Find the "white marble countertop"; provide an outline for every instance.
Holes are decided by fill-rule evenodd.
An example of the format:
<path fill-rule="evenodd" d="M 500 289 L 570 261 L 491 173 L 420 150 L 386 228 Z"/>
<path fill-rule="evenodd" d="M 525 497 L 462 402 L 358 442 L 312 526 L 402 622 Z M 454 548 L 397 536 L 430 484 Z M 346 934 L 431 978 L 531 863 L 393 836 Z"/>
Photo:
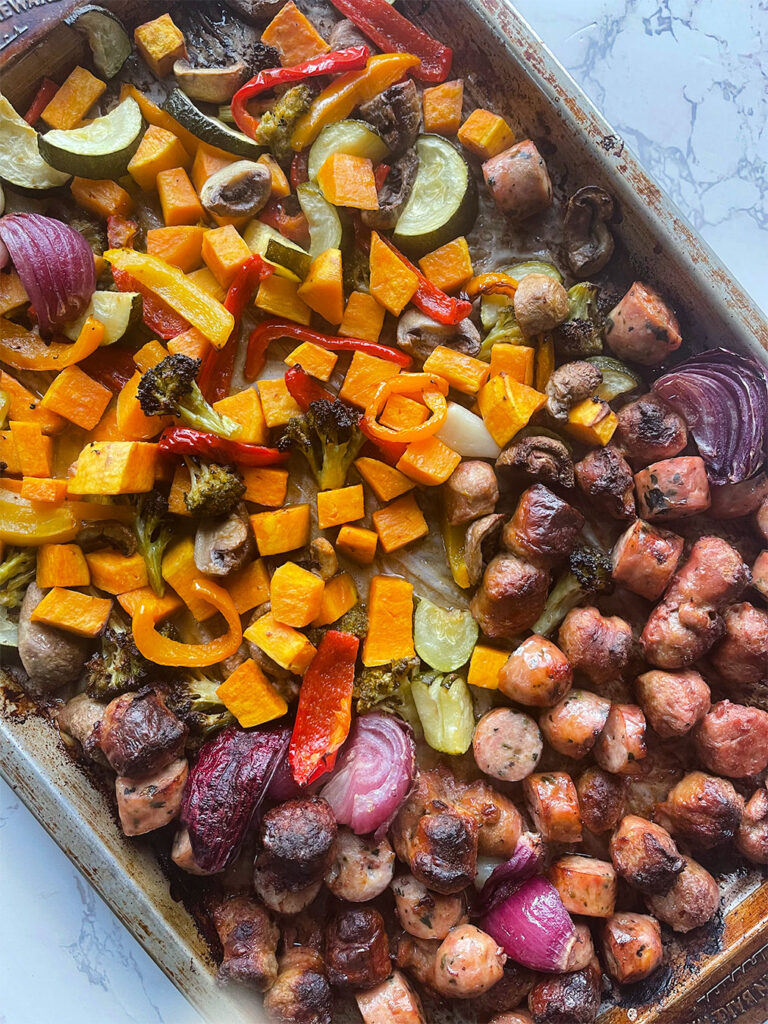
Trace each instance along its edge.
<path fill-rule="evenodd" d="M 693 224 L 762 307 L 768 311 L 768 277 L 764 271 L 768 240 L 768 7 L 763 0 L 551 0 L 518 0 L 517 6 L 554 53 L 675 200 Z M 199 1018 L 4 783 L 0 784 L 0 1024 L 80 1024 L 92 1021 L 115 1024 L 199 1024 Z"/>

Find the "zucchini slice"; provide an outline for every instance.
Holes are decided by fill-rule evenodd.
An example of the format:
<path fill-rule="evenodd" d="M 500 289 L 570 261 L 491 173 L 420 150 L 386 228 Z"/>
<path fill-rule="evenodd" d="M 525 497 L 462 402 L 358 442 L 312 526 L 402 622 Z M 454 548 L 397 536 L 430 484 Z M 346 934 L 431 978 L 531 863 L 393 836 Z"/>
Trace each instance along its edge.
<path fill-rule="evenodd" d="M 477 215 L 477 194 L 474 180 L 466 160 L 449 141 L 440 136 L 429 134 L 418 137 L 415 147 L 419 162 L 419 167 L 409 199 L 395 227 L 393 243 L 407 255 L 418 258 L 469 231 Z"/>
<path fill-rule="evenodd" d="M 267 263 L 273 266 L 275 274 L 298 283 L 302 278 L 285 264 L 269 258 L 266 254 L 271 241 L 280 244 L 281 250 L 290 249 L 296 250 L 298 260 L 302 256 L 307 256 L 306 250 L 282 235 L 274 228 L 258 220 L 253 220 L 246 227 L 243 233 L 243 237 L 251 252 L 261 255 Z"/>
<path fill-rule="evenodd" d="M 96 69 L 107 78 L 114 78 L 132 52 L 131 40 L 122 23 L 111 11 L 96 5 L 89 4 L 77 9 L 65 19 L 65 23 L 87 38 Z"/>
<path fill-rule="evenodd" d="M 267 245 L 265 256 L 268 261 L 274 264 L 278 264 L 288 269 L 302 280 L 306 278 L 309 272 L 312 261 L 310 254 L 291 245 L 286 243 L 287 240 L 270 238 Z"/>
<path fill-rule="evenodd" d="M 75 342 L 87 317 L 92 315 L 104 325 L 104 336 L 102 346 L 113 344 L 122 338 L 130 328 L 140 321 L 142 312 L 142 300 L 139 292 L 95 291 L 87 308 L 77 320 L 64 325 L 62 332 L 68 338 Z"/>
<path fill-rule="evenodd" d="M 211 146 L 244 158 L 255 160 L 266 150 L 244 134 L 228 126 L 218 119 L 204 114 L 180 88 L 174 88 L 163 105 L 163 109 L 167 112 L 185 128 L 202 141 Z"/>
<path fill-rule="evenodd" d="M 54 168 L 44 161 L 38 148 L 38 134 L 33 127 L 20 117 L 7 99 L 0 93 L 0 179 L 22 190 L 41 190 L 61 187 L 70 180 L 70 175 Z"/>
<path fill-rule="evenodd" d="M 52 130 L 38 138 L 39 153 L 46 161 L 59 170 L 88 179 L 99 179 L 118 178 L 125 174 L 129 161 L 138 148 L 143 133 L 144 123 L 138 103 L 128 96 L 106 115 L 95 119 L 83 127 L 69 130 Z"/>
<path fill-rule="evenodd" d="M 315 181 L 322 166 L 326 159 L 335 153 L 341 153 L 370 159 L 374 164 L 383 161 L 389 154 L 389 148 L 377 131 L 369 124 L 356 120 L 343 120 L 326 126 L 320 133 L 310 149 L 308 160 L 308 173 L 310 181 Z"/>
<path fill-rule="evenodd" d="M 620 395 L 633 391 L 642 384 L 642 378 L 626 364 L 615 358 L 601 355 L 587 358 L 586 361 L 597 367 L 602 373 L 603 379 L 597 391 L 597 397 L 609 402 Z"/>
<path fill-rule="evenodd" d="M 305 183 L 297 188 L 297 196 L 301 209 L 308 221 L 310 236 L 310 256 L 314 259 L 329 248 L 341 248 L 343 231 L 340 217 L 336 207 L 327 201 L 315 184 Z"/>

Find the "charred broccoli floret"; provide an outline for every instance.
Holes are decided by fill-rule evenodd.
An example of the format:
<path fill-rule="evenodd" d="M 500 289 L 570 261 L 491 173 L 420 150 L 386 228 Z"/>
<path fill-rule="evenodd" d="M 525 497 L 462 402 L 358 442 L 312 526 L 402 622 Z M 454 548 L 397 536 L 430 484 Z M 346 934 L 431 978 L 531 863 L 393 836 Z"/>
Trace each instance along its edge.
<path fill-rule="evenodd" d="M 510 305 L 501 309 L 494 325 L 484 339 L 479 354 L 479 358 L 489 361 L 492 347 L 498 343 L 506 343 L 518 345 L 527 345 L 526 339 L 516 319 L 513 306 Z"/>
<path fill-rule="evenodd" d="M 216 690 L 222 683 L 196 670 L 183 678 L 173 682 L 166 696 L 167 707 L 189 727 L 189 738 L 193 746 L 197 746 L 224 728 L 235 723 L 235 719 L 217 696 Z"/>
<path fill-rule="evenodd" d="M 613 587 L 611 558 L 599 549 L 587 544 L 580 544 L 570 553 L 568 570 L 561 575 L 549 595 L 543 612 L 532 627 L 533 632 L 542 635 L 548 635 L 559 625 L 571 609 L 587 597 L 599 593 L 609 593 Z"/>
<path fill-rule="evenodd" d="M 290 142 L 296 123 L 309 110 L 315 95 L 315 89 L 304 83 L 287 90 L 277 101 L 272 109 L 263 113 L 254 137 L 256 142 L 269 147 L 278 162 L 287 163 L 293 155 Z"/>
<path fill-rule="evenodd" d="M 135 529 L 139 551 L 144 559 L 150 584 L 158 596 L 163 596 L 165 589 L 161 568 L 163 555 L 173 536 L 173 527 L 168 515 L 168 500 L 161 494 L 154 490 L 139 496 Z"/>
<path fill-rule="evenodd" d="M 569 359 L 579 359 L 600 354 L 603 349 L 601 334 L 604 318 L 600 312 L 598 303 L 599 289 L 595 285 L 588 282 L 581 282 L 568 289 L 569 309 L 568 318 L 555 329 L 553 336 L 557 350 L 560 355 Z"/>
<path fill-rule="evenodd" d="M 36 553 L 33 548 L 9 548 L 0 566 L 0 646 L 18 646 L 18 626 L 15 614 L 22 603 L 27 587 L 35 579 Z"/>
<path fill-rule="evenodd" d="M 403 704 L 404 700 L 411 701 L 410 684 L 414 676 L 420 671 L 420 660 L 416 657 L 400 659 L 379 667 L 364 668 L 355 681 L 353 693 L 357 701 L 357 713 L 364 713 L 375 707 L 385 707 L 398 713 Z"/>
<path fill-rule="evenodd" d="M 86 664 L 87 682 L 87 691 L 90 696 L 105 703 L 124 693 L 139 689 L 148 676 L 149 666 L 138 651 L 131 632 L 113 615 L 101 638 L 101 651 L 92 656 Z"/>
<path fill-rule="evenodd" d="M 362 641 L 367 636 L 368 628 L 368 617 L 366 608 L 364 604 L 357 604 L 329 627 L 314 627 L 306 630 L 307 637 L 314 646 L 318 646 L 328 628 L 338 631 L 352 634 Z"/>
<path fill-rule="evenodd" d="M 137 394 L 142 411 L 147 415 L 169 415 L 176 416 L 189 427 L 232 439 L 239 431 L 239 426 L 232 420 L 216 412 L 204 397 L 197 383 L 196 378 L 202 362 L 181 353 L 168 356 L 144 373 L 138 385 Z"/>
<path fill-rule="evenodd" d="M 195 517 L 227 516 L 242 498 L 246 490 L 246 486 L 242 476 L 236 466 L 207 462 L 193 456 L 184 459 L 190 473 L 191 484 L 189 491 L 184 493 L 184 502 L 188 512 Z"/>
<path fill-rule="evenodd" d="M 365 440 L 359 428 L 360 414 L 342 402 L 322 399 L 311 403 L 307 412 L 301 416 L 291 418 L 283 435 L 278 442 L 278 447 L 281 451 L 298 450 L 304 455 L 321 490 L 344 487 L 348 471 Z"/>

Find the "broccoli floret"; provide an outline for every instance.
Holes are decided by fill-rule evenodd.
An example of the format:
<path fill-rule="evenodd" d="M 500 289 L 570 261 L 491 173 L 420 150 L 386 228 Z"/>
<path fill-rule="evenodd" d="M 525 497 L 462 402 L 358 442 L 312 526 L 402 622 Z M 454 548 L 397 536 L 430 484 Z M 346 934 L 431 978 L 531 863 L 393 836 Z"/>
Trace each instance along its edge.
<path fill-rule="evenodd" d="M 166 696 L 166 702 L 170 710 L 187 725 L 192 746 L 196 747 L 222 729 L 235 723 L 235 719 L 217 696 L 216 691 L 222 682 L 205 675 L 201 672 L 196 671 L 174 682 Z"/>
<path fill-rule="evenodd" d="M 167 357 L 144 373 L 138 386 L 137 394 L 142 411 L 147 415 L 169 415 L 176 416 L 189 427 L 232 439 L 239 431 L 239 425 L 229 418 L 221 415 L 206 401 L 196 381 L 202 361 L 182 354 L 174 354 Z"/>
<path fill-rule="evenodd" d="M 613 587 L 611 558 L 602 551 L 587 544 L 580 544 L 570 553 L 568 570 L 560 576 L 548 597 L 544 610 L 532 627 L 534 633 L 547 636 L 559 625 L 571 609 L 588 596 L 599 593 L 609 593 Z"/>
<path fill-rule="evenodd" d="M 18 647 L 18 631 L 17 612 L 23 600 L 27 587 L 35 578 L 36 552 L 31 548 L 9 548 L 0 566 L 0 646 Z"/>
<path fill-rule="evenodd" d="M 101 652 L 93 655 L 86 664 L 87 680 L 87 691 L 90 696 L 105 703 L 126 692 L 134 691 L 140 688 L 148 676 L 149 666 L 137 649 L 131 632 L 113 615 L 101 638 Z"/>
<path fill-rule="evenodd" d="M 191 484 L 189 491 L 184 493 L 184 501 L 187 511 L 195 517 L 225 516 L 229 514 L 242 498 L 246 490 L 246 486 L 242 476 L 236 466 L 208 462 L 193 456 L 184 459 L 190 474 Z"/>
<path fill-rule="evenodd" d="M 489 362 L 492 348 L 496 343 L 505 343 L 519 345 L 527 345 L 526 340 L 514 314 L 514 309 L 511 305 L 501 309 L 495 324 L 484 339 L 478 357 Z"/>
<path fill-rule="evenodd" d="M 368 616 L 365 604 L 357 604 L 329 627 L 314 627 L 306 630 L 307 637 L 314 646 L 318 646 L 328 628 L 338 631 L 352 634 L 362 641 L 367 636 L 368 628 Z"/>
<path fill-rule="evenodd" d="M 365 440 L 359 428 L 360 414 L 342 402 L 323 399 L 311 402 L 306 414 L 291 418 L 284 434 L 277 443 L 280 451 L 297 450 L 304 455 L 321 490 L 344 487 L 348 471 Z"/>
<path fill-rule="evenodd" d="M 161 568 L 163 555 L 173 536 L 173 527 L 168 515 L 168 503 L 166 498 L 157 491 L 151 491 L 139 497 L 135 525 L 138 547 L 146 565 L 150 584 L 158 596 L 163 596 L 165 589 Z"/>
<path fill-rule="evenodd" d="M 603 349 L 601 335 L 604 319 L 600 312 L 598 303 L 599 289 L 589 282 L 581 282 L 568 289 L 569 309 L 568 318 L 556 328 L 553 335 L 558 354 L 569 359 L 580 359 L 601 353 Z"/>
<path fill-rule="evenodd" d="M 420 661 L 416 657 L 399 659 L 382 666 L 371 668 L 364 668 L 355 681 L 353 693 L 357 701 L 357 713 L 364 713 L 375 707 L 392 710 L 397 713 L 403 702 L 403 690 L 407 687 L 407 699 L 410 700 L 410 682 L 420 669 Z"/>
<path fill-rule="evenodd" d="M 262 115 L 254 137 L 256 142 L 269 147 L 279 163 L 288 163 L 293 155 L 290 142 L 296 123 L 310 109 L 316 91 L 304 82 L 289 89 L 278 99 L 273 108 Z"/>

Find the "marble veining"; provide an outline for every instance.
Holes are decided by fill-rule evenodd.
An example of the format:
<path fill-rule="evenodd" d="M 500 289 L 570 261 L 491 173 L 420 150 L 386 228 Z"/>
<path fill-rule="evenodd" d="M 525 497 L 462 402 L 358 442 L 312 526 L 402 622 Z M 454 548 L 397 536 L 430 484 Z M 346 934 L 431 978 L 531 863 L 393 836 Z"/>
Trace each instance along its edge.
<path fill-rule="evenodd" d="M 547 0 L 517 0 L 521 12 L 755 299 L 768 311 L 768 281 L 764 269 L 768 223 L 768 0 Z M 200 1019 L 8 788 L 0 781 L 0 1024 L 78 1024 L 95 1020 L 107 1024 L 199 1024 Z"/>

